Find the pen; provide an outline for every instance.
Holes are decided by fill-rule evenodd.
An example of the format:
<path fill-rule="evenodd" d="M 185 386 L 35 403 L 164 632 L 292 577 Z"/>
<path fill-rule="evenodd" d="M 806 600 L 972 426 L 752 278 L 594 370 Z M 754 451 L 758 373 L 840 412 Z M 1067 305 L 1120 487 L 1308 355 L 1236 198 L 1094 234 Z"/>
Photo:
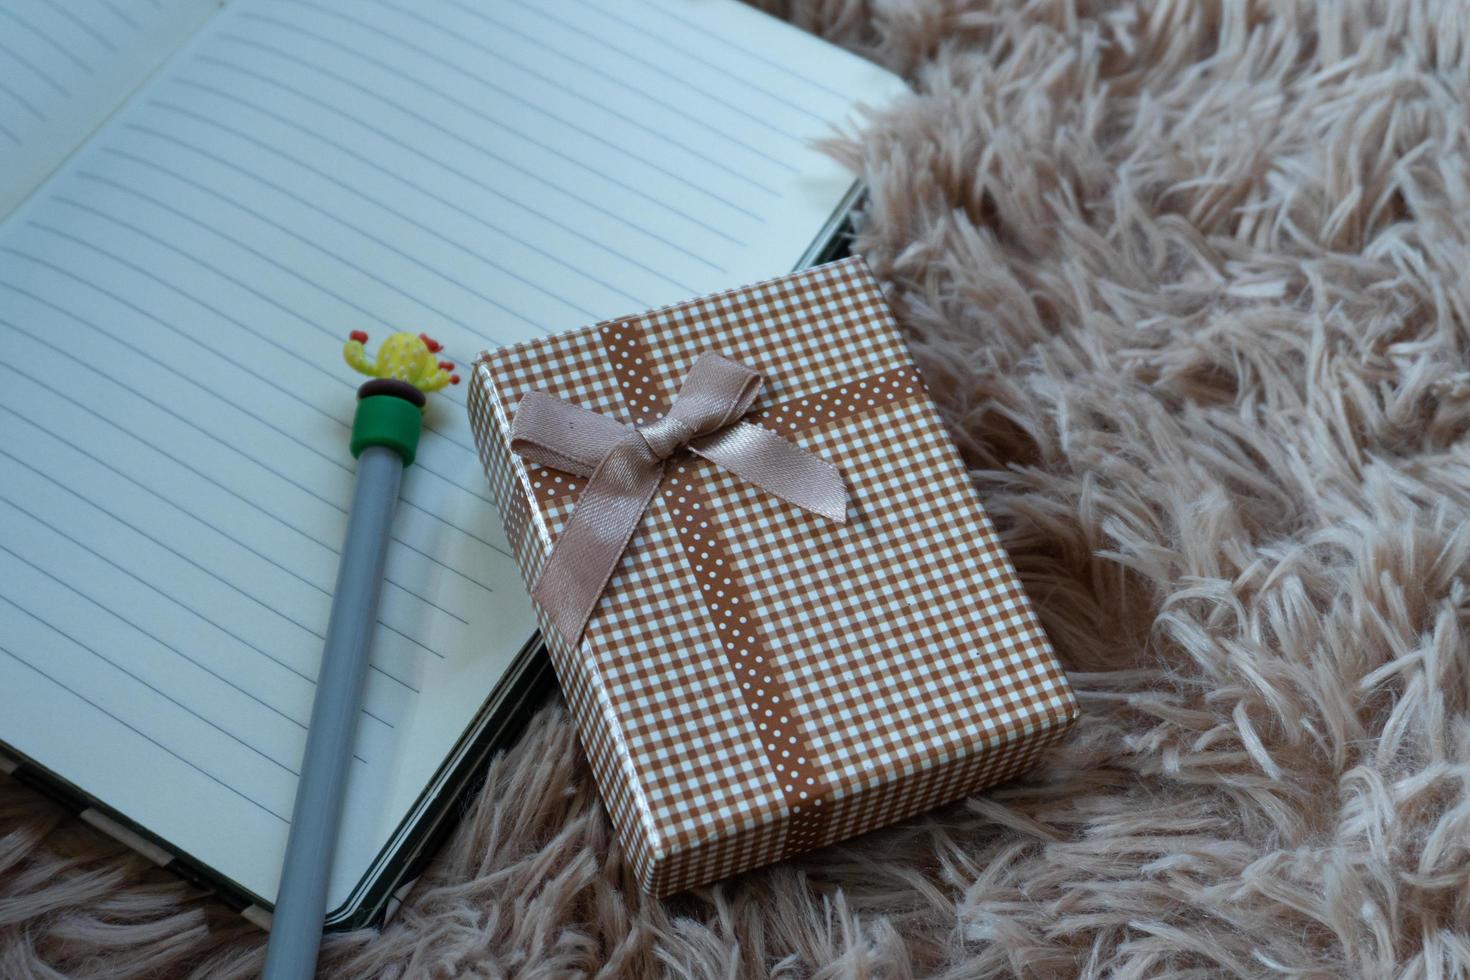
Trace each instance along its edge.
<path fill-rule="evenodd" d="M 427 393 L 458 382 L 452 363 L 434 359 L 441 346 L 424 334 L 395 333 L 382 344 L 374 361 L 363 348 L 368 335 L 356 330 L 344 348 L 344 357 L 354 369 L 374 377 L 359 388 L 350 448 L 359 465 L 349 514 L 273 917 L 263 977 L 269 980 L 300 980 L 314 975 L 322 937 L 329 881 L 374 628 L 388 542 L 403 471 L 415 458 Z"/>

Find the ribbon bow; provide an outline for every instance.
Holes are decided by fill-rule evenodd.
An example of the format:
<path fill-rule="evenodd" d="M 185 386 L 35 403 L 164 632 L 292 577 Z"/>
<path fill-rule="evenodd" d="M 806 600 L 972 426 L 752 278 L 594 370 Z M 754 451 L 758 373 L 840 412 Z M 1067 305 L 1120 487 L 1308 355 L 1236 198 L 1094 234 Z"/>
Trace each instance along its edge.
<path fill-rule="evenodd" d="M 845 524 L 848 492 L 836 467 L 765 429 L 739 420 L 753 403 L 764 381 L 758 373 L 721 355 L 702 354 L 686 376 L 671 408 L 663 418 L 635 428 L 541 392 L 529 392 L 520 399 L 511 428 L 511 450 L 533 462 L 589 479 L 564 532 L 557 541 L 531 594 L 567 643 L 575 644 L 661 481 L 668 458 L 684 448 L 798 507 Z"/>

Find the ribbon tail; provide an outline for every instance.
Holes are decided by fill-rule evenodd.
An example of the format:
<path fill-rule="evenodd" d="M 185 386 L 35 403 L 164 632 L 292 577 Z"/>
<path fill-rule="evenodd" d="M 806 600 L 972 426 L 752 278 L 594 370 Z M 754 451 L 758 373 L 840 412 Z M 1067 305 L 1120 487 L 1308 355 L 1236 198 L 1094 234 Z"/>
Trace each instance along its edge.
<path fill-rule="evenodd" d="M 789 503 L 842 524 L 846 523 L 848 493 L 840 471 L 829 462 L 787 441 L 769 430 L 741 421 L 712 435 L 691 441 L 688 448 L 700 456 Z"/>
<path fill-rule="evenodd" d="M 654 457 L 641 437 L 622 429 L 623 437 L 595 468 L 566 527 L 556 542 L 531 595 L 569 647 L 577 644 L 596 605 L 659 484 L 663 471 L 662 461 Z"/>
<path fill-rule="evenodd" d="M 594 471 L 611 447 L 628 434 L 628 427 L 614 420 L 539 391 L 532 391 L 523 396 L 517 407 L 510 429 L 512 451 L 536 463 L 579 476 L 586 477 Z"/>

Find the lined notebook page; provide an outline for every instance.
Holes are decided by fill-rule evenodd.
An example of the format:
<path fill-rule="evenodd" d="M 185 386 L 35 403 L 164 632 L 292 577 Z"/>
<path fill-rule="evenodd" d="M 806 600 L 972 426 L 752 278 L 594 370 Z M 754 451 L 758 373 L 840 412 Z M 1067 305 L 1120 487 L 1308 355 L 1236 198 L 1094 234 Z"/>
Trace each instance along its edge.
<path fill-rule="evenodd" d="M 20 204 L 64 159 L 218 7 L 218 0 L 7 0 L 0 4 L 0 176 L 0 218 Z"/>
<path fill-rule="evenodd" d="M 850 178 L 806 145 L 860 101 L 883 102 L 900 84 L 888 74 L 731 1 L 575 0 L 560 4 L 389 0 L 243 0 L 230 4 L 0 231 L 0 467 L 0 737 L 269 901 L 274 895 L 352 483 L 347 440 L 356 381 L 340 360 L 347 332 L 429 331 L 461 365 L 477 351 L 788 271 L 849 189 Z M 534 627 L 474 451 L 460 388 L 434 398 L 418 461 L 405 473 L 331 896 L 340 903 L 388 838 Z"/>

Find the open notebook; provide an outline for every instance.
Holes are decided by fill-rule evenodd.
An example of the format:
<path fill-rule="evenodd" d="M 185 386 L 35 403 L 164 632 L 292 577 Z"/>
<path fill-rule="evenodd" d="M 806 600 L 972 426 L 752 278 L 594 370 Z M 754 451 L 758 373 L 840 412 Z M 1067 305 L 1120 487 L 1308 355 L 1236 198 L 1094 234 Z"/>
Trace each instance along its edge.
<path fill-rule="evenodd" d="M 266 908 L 275 892 L 353 476 L 347 436 L 357 381 L 339 356 L 347 332 L 428 331 L 463 365 L 479 350 L 783 273 L 802 263 L 829 233 L 852 191 L 851 179 L 807 142 L 901 86 L 883 70 L 730 0 L 233 0 L 9 0 L 0 6 L 0 591 L 0 749 L 82 796 L 146 850 L 158 844 Z M 363 922 L 421 844 L 474 739 L 512 708 L 534 627 L 527 597 L 503 542 L 456 388 L 434 399 L 417 462 L 405 475 L 331 891 L 334 923 Z"/>

